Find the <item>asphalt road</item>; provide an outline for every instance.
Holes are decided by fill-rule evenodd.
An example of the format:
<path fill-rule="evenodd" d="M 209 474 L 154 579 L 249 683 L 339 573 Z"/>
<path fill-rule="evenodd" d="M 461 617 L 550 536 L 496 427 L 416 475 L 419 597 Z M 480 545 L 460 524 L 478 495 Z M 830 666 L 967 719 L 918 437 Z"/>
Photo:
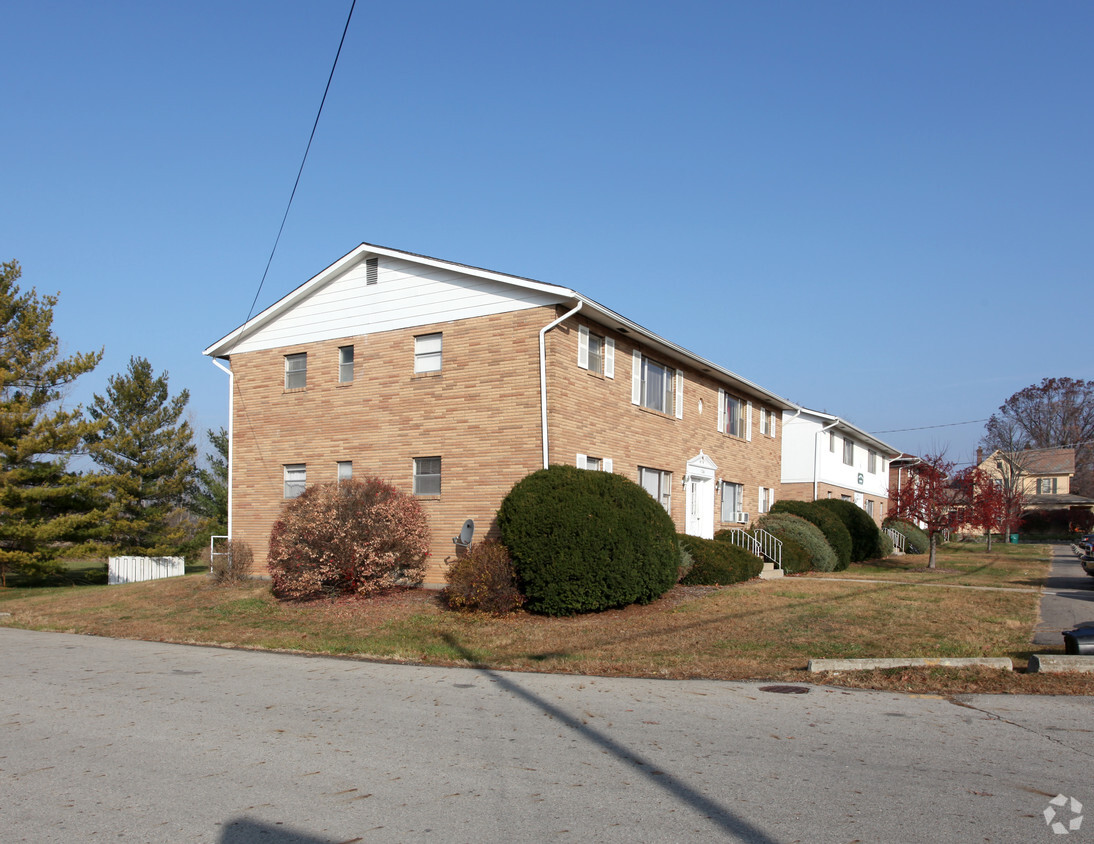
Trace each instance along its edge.
<path fill-rule="evenodd" d="M 1061 649 L 1064 644 L 1062 633 L 1081 627 L 1094 627 L 1094 579 L 1085 573 L 1069 545 L 1056 544 L 1052 546 L 1052 562 L 1049 576 L 1046 581 L 1040 604 L 1040 619 L 1035 631 L 1033 643 Z"/>
<path fill-rule="evenodd" d="M 356 841 L 613 841 L 894 842 L 957 841 L 1026 842 L 1094 839 L 1094 823 L 1063 838 L 1050 830 L 1043 813 L 1057 793 L 1079 800 L 1093 814 L 1094 698 L 974 697 L 955 703 L 937 698 L 808 686 L 805 694 L 766 693 L 759 684 L 611 679 L 404 666 L 0 629 L 0 842 L 116 841 L 305 844 Z M 1070 800 L 1053 820 L 1072 821 Z"/>

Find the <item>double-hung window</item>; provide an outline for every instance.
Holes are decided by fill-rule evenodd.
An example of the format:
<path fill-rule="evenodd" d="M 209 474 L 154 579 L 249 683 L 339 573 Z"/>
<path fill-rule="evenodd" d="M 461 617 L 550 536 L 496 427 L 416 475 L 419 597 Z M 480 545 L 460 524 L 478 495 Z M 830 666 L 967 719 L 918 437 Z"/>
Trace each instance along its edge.
<path fill-rule="evenodd" d="M 415 336 L 415 352 L 414 373 L 422 373 L 437 372 L 442 370 L 442 333 Z"/>
<path fill-rule="evenodd" d="M 776 412 L 765 408 L 761 408 L 760 413 L 760 433 L 765 436 L 776 437 Z"/>
<path fill-rule="evenodd" d="M 739 483 L 722 482 L 721 522 L 739 523 L 747 521 L 746 515 L 743 510 L 744 485 Z"/>
<path fill-rule="evenodd" d="M 844 438 L 843 447 L 843 462 L 845 465 L 852 466 L 854 465 L 854 445 L 852 440 L 848 438 Z"/>
<path fill-rule="evenodd" d="M 337 482 L 347 481 L 352 479 L 352 461 L 337 461 Z"/>
<path fill-rule="evenodd" d="M 576 462 L 577 468 L 598 471 L 613 472 L 613 462 L 611 458 L 603 458 L 579 453 L 576 456 Z"/>
<path fill-rule="evenodd" d="M 302 389 L 306 388 L 307 358 L 307 353 L 297 353 L 284 356 L 285 366 L 285 374 L 284 389 L 289 390 Z"/>
<path fill-rule="evenodd" d="M 614 340 L 591 332 L 587 326 L 581 324 L 578 331 L 578 367 L 609 378 L 614 378 Z"/>
<path fill-rule="evenodd" d="M 306 464 L 286 464 L 283 466 L 284 498 L 289 499 L 298 497 L 304 492 L 306 485 Z"/>
<path fill-rule="evenodd" d="M 421 496 L 439 496 L 441 492 L 441 457 L 428 457 L 414 458 L 413 494 Z"/>
<path fill-rule="evenodd" d="M 723 390 L 719 390 L 719 412 L 718 427 L 719 431 L 732 436 L 751 440 L 752 414 L 752 403 L 728 393 Z"/>
<path fill-rule="evenodd" d="M 1037 486 L 1037 494 L 1056 494 L 1057 490 L 1057 478 L 1044 478 L 1038 479 Z"/>
<path fill-rule="evenodd" d="M 872 474 L 877 474 L 877 453 L 872 450 L 868 450 L 868 472 Z"/>
<path fill-rule="evenodd" d="M 675 370 L 643 356 L 641 364 L 641 393 L 640 404 L 644 407 L 667 414 L 672 413 L 674 404 L 673 398 L 674 394 Z"/>
<path fill-rule="evenodd" d="M 769 512 L 774 501 L 774 488 L 759 487 L 758 498 L 758 512 L 765 513 Z"/>
<path fill-rule="evenodd" d="M 339 383 L 348 383 L 354 381 L 354 347 L 351 345 L 339 347 Z"/>
<path fill-rule="evenodd" d="M 660 470 L 639 466 L 638 470 L 639 483 L 654 499 L 660 502 L 667 512 L 671 512 L 671 499 L 672 473 Z"/>

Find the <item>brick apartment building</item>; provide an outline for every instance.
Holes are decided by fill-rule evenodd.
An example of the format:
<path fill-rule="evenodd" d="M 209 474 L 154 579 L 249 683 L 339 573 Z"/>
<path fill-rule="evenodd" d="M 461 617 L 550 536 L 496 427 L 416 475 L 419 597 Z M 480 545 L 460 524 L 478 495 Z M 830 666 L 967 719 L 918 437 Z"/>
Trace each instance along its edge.
<path fill-rule="evenodd" d="M 621 473 L 642 485 L 668 509 L 680 531 L 708 537 L 722 527 L 749 523 L 772 504 L 781 480 L 782 412 L 797 409 L 793 403 L 660 337 L 571 289 L 364 243 L 203 352 L 230 374 L 230 456 L 229 533 L 252 546 L 258 571 L 264 570 L 269 531 L 281 508 L 307 485 L 374 474 L 419 497 L 432 525 L 432 550 L 425 585 L 440 586 L 455 550 L 452 539 L 466 518 L 475 519 L 477 541 L 496 529 L 495 510 L 516 481 L 551 462 Z"/>

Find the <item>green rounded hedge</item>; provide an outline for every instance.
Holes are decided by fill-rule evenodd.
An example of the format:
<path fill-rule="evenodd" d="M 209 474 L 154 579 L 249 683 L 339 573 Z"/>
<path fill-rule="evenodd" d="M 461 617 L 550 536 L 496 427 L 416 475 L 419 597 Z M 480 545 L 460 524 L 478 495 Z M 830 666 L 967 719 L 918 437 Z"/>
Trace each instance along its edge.
<path fill-rule="evenodd" d="M 758 576 L 763 568 L 763 561 L 744 549 L 724 541 L 711 540 L 679 533 L 677 539 L 681 546 L 689 552 L 694 562 L 690 569 L 680 582 L 685 585 L 725 585 L 746 581 Z"/>
<path fill-rule="evenodd" d="M 515 485 L 498 508 L 497 519 L 502 542 L 509 550 L 529 610 L 550 615 L 570 615 L 653 601 L 675 584 L 680 560 L 673 521 L 664 508 L 637 484 L 620 475 L 557 465 L 529 474 Z"/>
<path fill-rule="evenodd" d="M 823 499 L 814 503 L 827 509 L 839 517 L 850 533 L 852 542 L 851 562 L 859 562 L 880 558 L 882 554 L 880 539 L 880 531 L 873 519 L 866 511 L 851 501 L 839 499 Z"/>
<path fill-rule="evenodd" d="M 851 560 L 852 543 L 850 533 L 842 521 L 833 513 L 816 505 L 820 502 L 809 502 L 790 500 L 782 500 L 774 503 L 769 511 L 773 514 L 785 513 L 801 517 L 818 527 L 836 556 L 836 565 L 834 571 L 846 570 Z"/>
<path fill-rule="evenodd" d="M 789 513 L 768 513 L 758 521 L 757 525 L 783 541 L 784 570 L 788 572 L 794 571 L 786 563 L 786 544 L 789 539 L 802 547 L 807 556 L 805 566 L 800 571 L 813 570 L 827 572 L 836 570 L 838 559 L 832 547 L 819 527 L 803 518 Z"/>
<path fill-rule="evenodd" d="M 926 533 L 917 526 L 906 521 L 895 519 L 885 520 L 885 526 L 903 535 L 906 543 L 905 553 L 912 554 L 923 554 L 929 552 L 929 538 Z"/>

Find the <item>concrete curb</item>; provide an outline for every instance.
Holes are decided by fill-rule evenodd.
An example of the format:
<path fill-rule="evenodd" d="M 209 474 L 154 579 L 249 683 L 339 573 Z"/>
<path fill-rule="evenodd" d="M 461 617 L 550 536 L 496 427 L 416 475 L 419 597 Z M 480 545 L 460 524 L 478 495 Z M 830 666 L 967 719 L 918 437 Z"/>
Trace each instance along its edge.
<path fill-rule="evenodd" d="M 867 670 L 889 668 L 914 667 L 967 667 L 974 666 L 987 667 L 1009 671 L 1013 670 L 1012 660 L 1008 658 L 875 658 L 873 659 L 817 659 L 809 661 L 807 669 L 811 673 Z"/>
<path fill-rule="evenodd" d="M 1071 672 L 1094 673 L 1094 656 L 1086 655 L 1035 654 L 1030 657 L 1027 670 L 1031 673 L 1060 673 Z"/>

